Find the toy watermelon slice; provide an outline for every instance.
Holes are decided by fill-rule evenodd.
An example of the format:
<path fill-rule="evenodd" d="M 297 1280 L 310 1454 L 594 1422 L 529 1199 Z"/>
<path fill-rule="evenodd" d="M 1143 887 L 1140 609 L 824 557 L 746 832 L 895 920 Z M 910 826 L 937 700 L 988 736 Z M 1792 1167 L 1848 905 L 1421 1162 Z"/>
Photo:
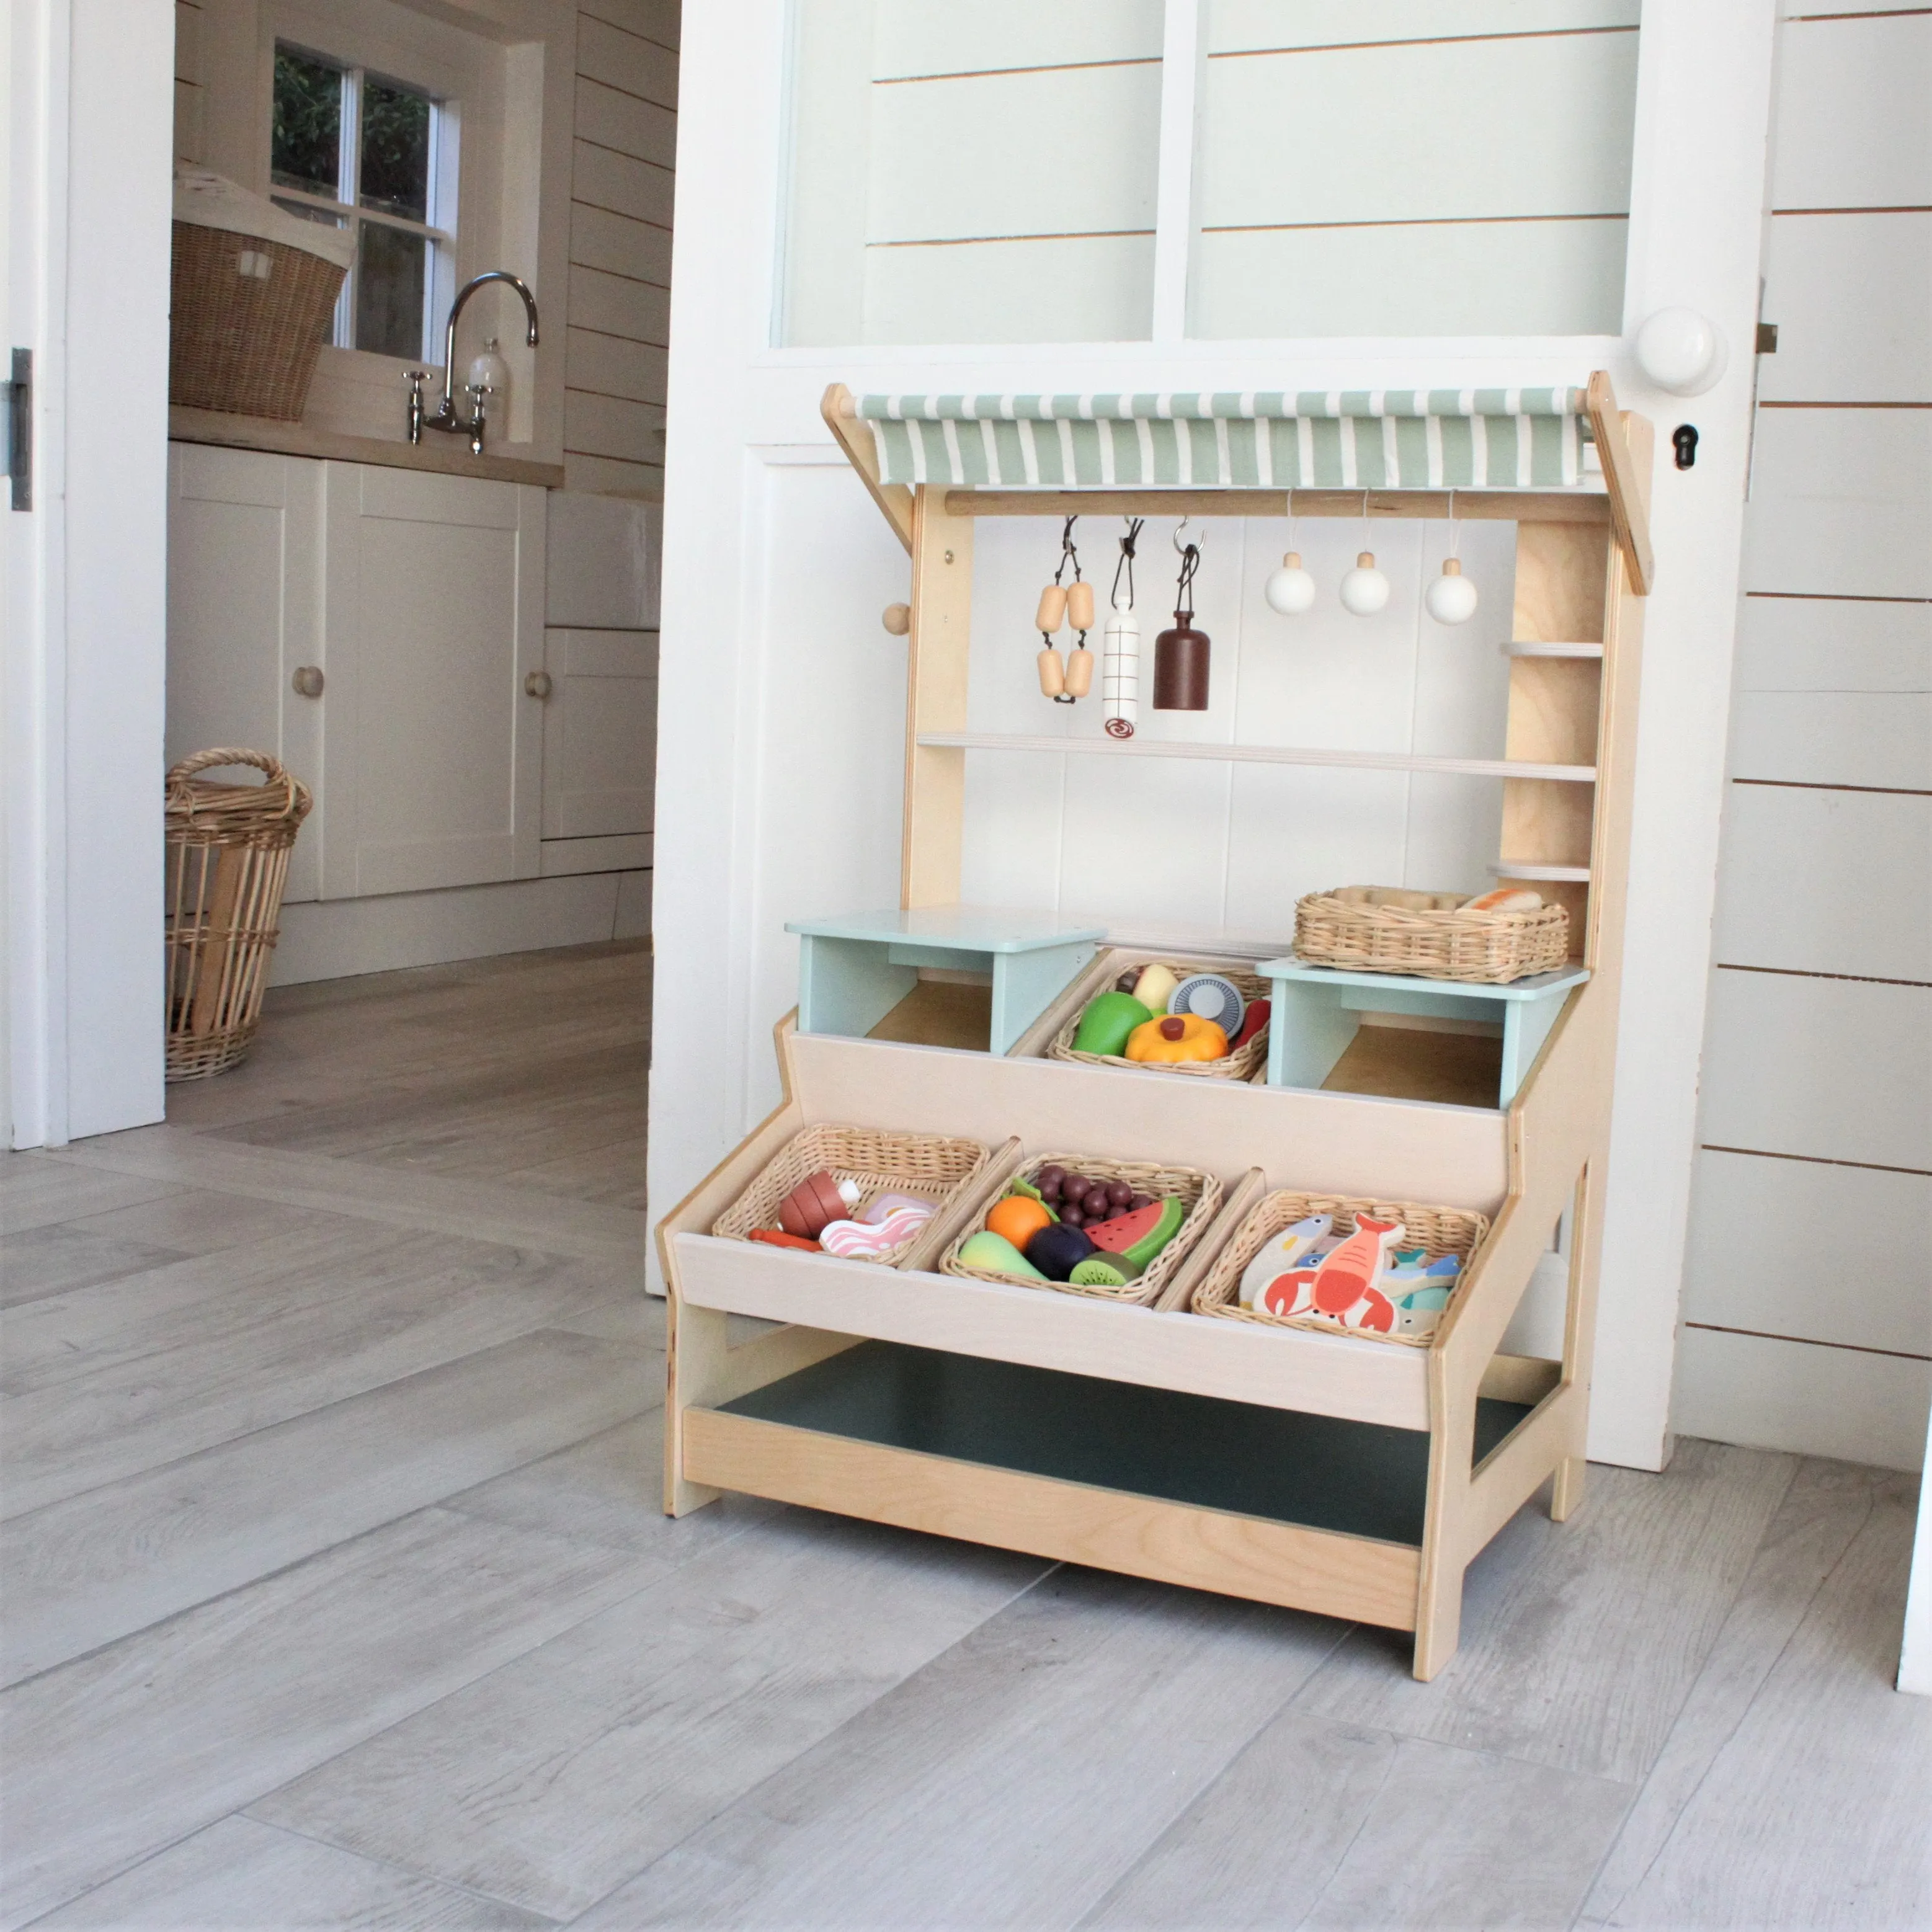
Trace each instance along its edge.
<path fill-rule="evenodd" d="M 1084 1228 L 1084 1231 L 1096 1250 L 1118 1256 L 1138 1270 L 1144 1269 L 1174 1237 L 1187 1217 L 1187 1208 L 1178 1198 L 1169 1197 Z"/>

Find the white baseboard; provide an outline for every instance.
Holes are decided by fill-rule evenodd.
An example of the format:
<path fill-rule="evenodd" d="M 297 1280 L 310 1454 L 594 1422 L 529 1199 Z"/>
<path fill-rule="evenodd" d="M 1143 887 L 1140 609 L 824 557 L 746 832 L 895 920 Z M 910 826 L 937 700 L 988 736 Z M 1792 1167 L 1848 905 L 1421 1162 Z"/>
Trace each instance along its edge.
<path fill-rule="evenodd" d="M 650 932 L 650 872 L 643 871 L 539 878 L 430 892 L 302 903 L 284 906 L 270 983 L 285 985 L 602 940 L 644 937 Z"/>
<path fill-rule="evenodd" d="M 1672 1422 L 1677 1433 L 1718 1441 L 1908 1471 L 1919 1469 L 1924 1454 L 1932 1364 L 1909 1357 L 1686 1326 L 1679 1334 Z"/>

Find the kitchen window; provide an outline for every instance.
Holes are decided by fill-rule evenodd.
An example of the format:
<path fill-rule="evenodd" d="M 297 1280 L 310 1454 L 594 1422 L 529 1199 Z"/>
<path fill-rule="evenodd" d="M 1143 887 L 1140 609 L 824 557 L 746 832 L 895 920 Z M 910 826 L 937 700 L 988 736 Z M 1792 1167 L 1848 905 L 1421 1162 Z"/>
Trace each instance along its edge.
<path fill-rule="evenodd" d="M 335 346 L 416 360 L 440 358 L 438 320 L 453 290 L 456 237 L 457 104 L 407 82 L 279 39 L 275 44 L 270 144 L 271 194 L 279 206 L 300 218 L 356 230 L 356 256 L 335 311 L 332 340 Z"/>

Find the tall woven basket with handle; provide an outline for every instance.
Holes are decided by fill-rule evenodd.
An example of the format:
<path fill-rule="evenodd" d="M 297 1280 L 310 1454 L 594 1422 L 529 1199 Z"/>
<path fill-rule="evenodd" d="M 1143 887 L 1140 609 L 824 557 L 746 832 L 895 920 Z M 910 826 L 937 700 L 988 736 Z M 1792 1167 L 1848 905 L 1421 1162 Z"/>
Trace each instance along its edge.
<path fill-rule="evenodd" d="M 199 752 L 172 766 L 166 778 L 167 1024 L 166 1075 L 170 1082 L 209 1077 L 228 1070 L 246 1057 L 259 1023 L 291 849 L 312 802 L 310 792 L 271 755 L 250 750 L 221 747 Z M 204 770 L 232 766 L 253 766 L 266 775 L 261 784 L 223 784 L 196 776 Z"/>

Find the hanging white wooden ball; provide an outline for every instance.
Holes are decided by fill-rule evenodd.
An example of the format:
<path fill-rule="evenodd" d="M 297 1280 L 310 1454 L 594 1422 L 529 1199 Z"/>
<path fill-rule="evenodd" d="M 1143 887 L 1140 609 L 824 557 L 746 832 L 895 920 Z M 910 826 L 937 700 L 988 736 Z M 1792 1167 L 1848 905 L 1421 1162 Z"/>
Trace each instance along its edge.
<path fill-rule="evenodd" d="M 1356 616 L 1367 616 L 1379 613 L 1390 601 L 1392 590 L 1388 578 L 1376 568 L 1373 554 L 1364 551 L 1358 555 L 1357 566 L 1344 574 L 1340 586 L 1340 598 L 1345 608 Z"/>
<path fill-rule="evenodd" d="M 1442 574 L 1430 584 L 1425 594 L 1425 604 L 1430 616 L 1439 623 L 1447 626 L 1460 625 L 1473 615 L 1479 603 L 1478 590 L 1471 580 L 1462 574 L 1459 560 L 1451 557 L 1444 562 Z"/>
<path fill-rule="evenodd" d="M 1282 566 L 1270 574 L 1264 584 L 1264 598 L 1270 608 L 1281 614 L 1292 615 L 1304 614 L 1312 608 L 1316 598 L 1316 585 L 1312 575 L 1303 567 L 1299 554 L 1286 553 Z"/>

